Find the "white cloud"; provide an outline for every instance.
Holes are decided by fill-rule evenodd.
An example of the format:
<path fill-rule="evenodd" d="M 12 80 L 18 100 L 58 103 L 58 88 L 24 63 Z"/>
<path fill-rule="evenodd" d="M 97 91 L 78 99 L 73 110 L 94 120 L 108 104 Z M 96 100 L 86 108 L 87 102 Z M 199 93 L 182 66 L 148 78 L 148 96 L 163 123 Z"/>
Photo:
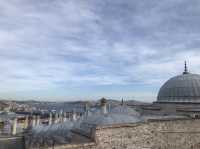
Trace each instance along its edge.
<path fill-rule="evenodd" d="M 19 0 L 9 1 L 3 0 L 0 4 L 0 67 L 1 73 L 0 78 L 1 82 L 0 87 L 0 92 L 10 92 L 59 89 L 63 87 L 67 89 L 76 88 L 83 88 L 87 86 L 131 85 L 134 88 L 140 85 L 141 89 L 145 86 L 152 85 L 158 88 L 167 79 L 172 76 L 182 72 L 184 60 L 188 60 L 191 65 L 189 68 L 192 72 L 199 73 L 200 60 L 199 43 L 200 36 L 199 31 L 200 18 L 199 14 L 198 1 L 192 0 L 191 2 L 185 1 L 162 1 L 155 0 L 150 2 L 144 1 L 109 1 L 105 0 L 87 1 L 78 0 L 58 1 Z M 145 92 L 141 90 L 141 95 Z"/>

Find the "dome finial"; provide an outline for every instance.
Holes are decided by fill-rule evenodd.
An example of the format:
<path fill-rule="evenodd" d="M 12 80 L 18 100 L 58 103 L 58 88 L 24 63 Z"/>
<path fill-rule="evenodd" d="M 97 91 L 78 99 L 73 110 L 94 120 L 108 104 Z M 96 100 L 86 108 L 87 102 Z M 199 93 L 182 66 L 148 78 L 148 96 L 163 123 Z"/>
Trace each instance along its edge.
<path fill-rule="evenodd" d="M 187 62 L 185 60 L 185 65 L 183 74 L 188 74 L 189 73 L 188 70 L 187 66 Z"/>

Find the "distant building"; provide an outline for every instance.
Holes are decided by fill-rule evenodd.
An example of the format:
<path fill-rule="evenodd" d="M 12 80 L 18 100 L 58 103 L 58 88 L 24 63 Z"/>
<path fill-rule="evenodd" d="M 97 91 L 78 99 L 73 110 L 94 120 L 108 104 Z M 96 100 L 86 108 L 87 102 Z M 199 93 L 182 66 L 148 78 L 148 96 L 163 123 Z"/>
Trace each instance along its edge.
<path fill-rule="evenodd" d="M 0 101 L 0 111 L 9 111 L 10 109 L 10 105 L 2 101 Z"/>

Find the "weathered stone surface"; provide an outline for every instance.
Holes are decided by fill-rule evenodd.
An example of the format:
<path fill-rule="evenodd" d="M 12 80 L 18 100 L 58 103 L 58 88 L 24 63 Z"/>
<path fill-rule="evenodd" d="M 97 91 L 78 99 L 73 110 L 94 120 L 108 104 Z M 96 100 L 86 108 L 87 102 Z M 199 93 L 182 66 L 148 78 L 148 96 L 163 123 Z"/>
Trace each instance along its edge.
<path fill-rule="evenodd" d="M 200 149 L 200 119 L 185 119 L 183 120 L 169 120 L 165 121 L 159 120 L 148 122 L 135 124 L 119 125 L 115 125 L 107 127 L 97 127 L 95 131 L 95 142 L 79 144 L 68 144 L 60 146 L 54 146 L 54 149 L 112 149 Z M 52 147 L 47 149 L 52 149 Z"/>
<path fill-rule="evenodd" d="M 191 120 L 179 120 L 157 121 L 145 123 L 141 123 L 140 125 L 129 127 L 124 126 L 124 127 L 113 128 L 105 129 L 107 128 L 97 130 L 96 132 L 97 142 L 97 148 L 106 148 L 125 149 L 123 148 L 132 149 L 145 149 L 149 148 L 154 149 L 189 149 L 193 147 L 193 146 L 197 146 L 200 142 L 200 120 L 195 120 L 189 119 Z"/>

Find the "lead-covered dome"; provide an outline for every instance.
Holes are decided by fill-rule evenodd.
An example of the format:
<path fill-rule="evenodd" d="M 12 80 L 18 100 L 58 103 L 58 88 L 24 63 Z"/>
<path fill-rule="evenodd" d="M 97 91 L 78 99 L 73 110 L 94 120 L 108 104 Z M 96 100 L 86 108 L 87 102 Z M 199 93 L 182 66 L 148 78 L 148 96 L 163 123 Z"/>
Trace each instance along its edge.
<path fill-rule="evenodd" d="M 199 102 L 200 104 L 200 75 L 196 74 L 192 74 L 187 71 L 187 67 L 185 63 L 185 70 L 182 75 L 179 75 L 172 78 L 167 81 L 160 89 L 159 94 L 158 92 L 157 102 L 186 102 L 195 103 Z"/>

